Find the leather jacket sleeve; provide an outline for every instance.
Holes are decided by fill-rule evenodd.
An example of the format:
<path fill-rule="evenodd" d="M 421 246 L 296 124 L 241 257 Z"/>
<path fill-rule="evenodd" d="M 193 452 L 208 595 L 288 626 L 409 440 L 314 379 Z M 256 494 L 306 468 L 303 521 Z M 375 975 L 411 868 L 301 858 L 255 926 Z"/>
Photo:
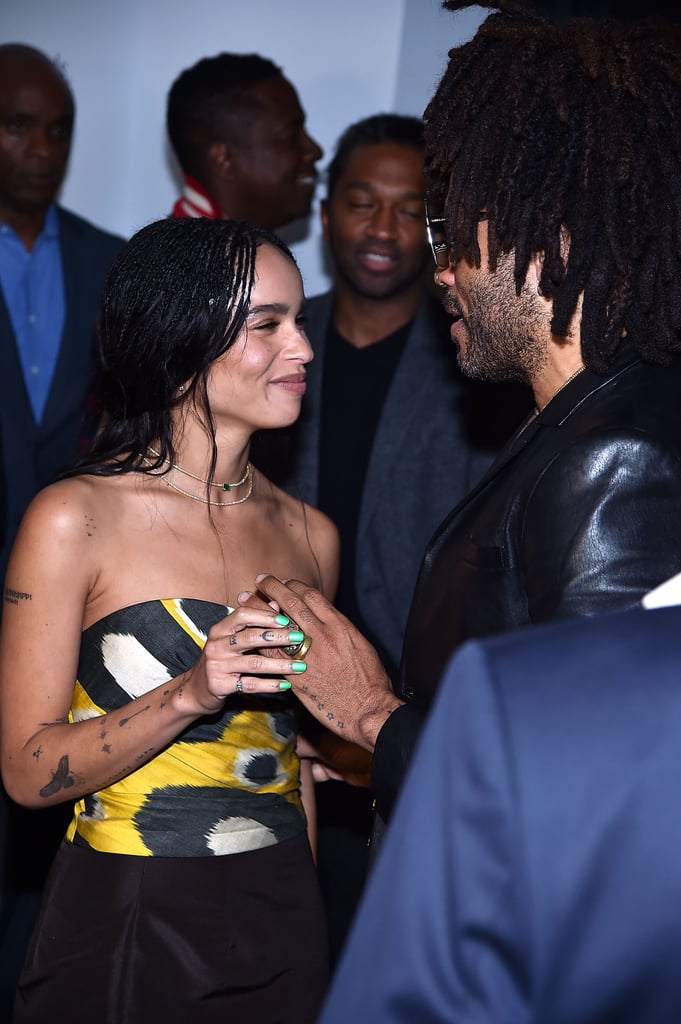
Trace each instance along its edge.
<path fill-rule="evenodd" d="M 410 762 L 426 716 L 426 711 L 417 703 L 406 703 L 391 713 L 378 735 L 372 763 L 371 789 L 375 798 L 377 807 L 383 819 L 388 820 L 392 811 L 395 800 Z"/>
<path fill-rule="evenodd" d="M 679 524 L 681 466 L 673 450 L 641 431 L 612 429 L 595 444 L 593 436 L 581 439 L 555 456 L 538 479 L 526 505 L 520 549 L 530 622 L 543 622 L 558 618 L 590 615 L 637 606 L 644 593 L 677 570 L 681 562 L 681 532 Z"/>

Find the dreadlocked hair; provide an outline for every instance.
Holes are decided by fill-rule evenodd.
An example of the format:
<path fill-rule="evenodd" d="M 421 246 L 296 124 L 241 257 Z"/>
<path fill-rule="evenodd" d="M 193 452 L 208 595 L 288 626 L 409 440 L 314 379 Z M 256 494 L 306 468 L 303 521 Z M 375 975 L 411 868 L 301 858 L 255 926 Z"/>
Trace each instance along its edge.
<path fill-rule="evenodd" d="M 540 290 L 553 300 L 552 332 L 564 338 L 582 292 L 581 341 L 584 362 L 597 372 L 606 372 L 625 334 L 643 359 L 666 364 L 681 347 L 681 33 L 678 25 L 651 18 L 627 23 L 608 19 L 574 19 L 557 26 L 530 12 L 520 14 L 516 3 L 482 5 L 498 9 L 481 26 L 472 41 L 450 51 L 448 67 L 425 113 L 426 165 L 429 193 L 443 204 L 452 258 L 480 264 L 476 227 L 483 210 L 488 220 L 490 269 L 495 270 L 499 254 L 514 251 L 516 292 L 520 293 L 532 255 L 543 254 Z M 448 0 L 442 5 L 453 11 L 469 4 Z"/>
<path fill-rule="evenodd" d="M 106 417 L 90 451 L 61 475 L 65 477 L 81 474 L 112 475 L 133 471 L 152 472 L 175 460 L 172 412 L 184 404 L 191 404 L 212 443 L 211 476 L 217 460 L 214 423 L 208 399 L 207 384 L 210 368 L 233 344 L 246 323 L 253 284 L 257 247 L 266 243 L 274 246 L 294 261 L 289 249 L 271 232 L 234 220 L 166 219 L 148 225 L 133 236 L 115 260 L 105 283 L 98 316 L 98 337 L 102 370 L 101 393 Z M 157 445 L 158 457 L 149 461 L 149 446 Z"/>

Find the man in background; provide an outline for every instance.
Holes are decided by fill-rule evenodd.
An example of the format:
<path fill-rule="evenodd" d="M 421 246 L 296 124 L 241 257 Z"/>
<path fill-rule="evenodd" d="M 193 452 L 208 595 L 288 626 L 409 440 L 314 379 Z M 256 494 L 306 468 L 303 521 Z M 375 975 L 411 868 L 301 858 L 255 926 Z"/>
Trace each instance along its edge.
<path fill-rule="evenodd" d="M 309 214 L 317 177 L 315 166 L 323 151 L 305 130 L 305 115 L 294 87 L 273 62 L 258 55 L 223 53 L 204 59 L 182 72 L 172 85 L 167 99 L 167 132 L 184 176 L 184 189 L 173 210 L 174 217 L 236 218 L 273 230 Z"/>
<path fill-rule="evenodd" d="M 6 484 L 6 529 L 0 553 L 0 570 L 3 580 L 11 546 L 25 508 L 37 491 L 50 482 L 54 474 L 76 455 L 86 397 L 95 369 L 94 331 L 98 301 L 104 278 L 123 240 L 101 230 L 55 203 L 63 180 L 71 146 L 75 111 L 73 95 L 60 69 L 40 51 L 21 44 L 0 45 L 0 423 Z M 8 893 L 0 933 L 5 933 L 0 950 L 0 999 L 10 997 L 47 866 L 63 831 L 64 812 L 32 814 L 8 803 Z"/>
<path fill-rule="evenodd" d="M 72 93 L 61 71 L 42 52 L 20 44 L 0 45 L 0 413 L 7 484 L 7 528 L 0 566 L 3 575 L 16 530 L 28 502 L 76 452 L 84 401 L 94 365 L 94 328 L 98 301 L 105 274 L 124 241 L 99 229 L 56 204 L 56 197 L 64 177 L 71 145 L 75 111 Z"/>
<path fill-rule="evenodd" d="M 339 140 L 328 170 L 326 197 L 322 204 L 322 226 L 333 268 L 334 289 L 308 301 L 306 330 L 316 356 L 307 369 L 307 391 L 301 417 L 294 427 L 292 470 L 284 483 L 291 492 L 323 510 L 339 527 L 341 538 L 341 573 L 335 605 L 372 640 L 392 676 L 396 673 L 411 595 L 426 542 L 447 511 L 469 491 L 529 406 L 525 395 L 502 386 L 487 390 L 467 380 L 458 370 L 449 335 L 449 319 L 426 285 L 429 255 L 424 228 L 424 125 L 420 119 L 385 112 L 350 125 Z M 338 952 L 364 878 L 372 801 L 369 792 L 334 780 L 318 788 L 320 875 L 329 913 L 332 955 Z M 267 467 L 276 480 L 278 466 Z"/>

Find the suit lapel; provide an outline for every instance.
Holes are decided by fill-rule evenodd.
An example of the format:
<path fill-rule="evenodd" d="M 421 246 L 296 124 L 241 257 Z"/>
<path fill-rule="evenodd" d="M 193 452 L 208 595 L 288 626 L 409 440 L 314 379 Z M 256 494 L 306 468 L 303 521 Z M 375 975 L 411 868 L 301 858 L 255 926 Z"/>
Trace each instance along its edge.
<path fill-rule="evenodd" d="M 36 428 L 36 424 L 26 386 L 14 332 L 8 310 L 1 289 L 0 290 L 0 356 L 0 372 L 3 384 L 3 416 L 11 415 L 28 435 L 32 435 Z"/>
<path fill-rule="evenodd" d="M 296 433 L 295 482 L 305 500 L 314 505 L 318 504 L 319 480 L 319 460 L 323 371 L 326 348 L 328 326 L 332 308 L 332 291 L 308 301 L 307 309 L 307 332 L 314 351 L 314 359 L 306 367 L 308 387 Z"/>
<path fill-rule="evenodd" d="M 71 223 L 62 213 L 58 207 L 59 236 L 64 287 L 65 309 L 65 320 L 56 364 L 41 424 L 41 431 L 50 431 L 60 420 L 64 406 L 64 396 L 70 394 L 73 388 L 74 368 L 80 368 L 84 355 L 82 339 L 90 334 L 94 351 L 94 323 L 87 322 L 91 312 L 90 303 L 82 301 L 82 297 L 89 294 L 89 269 L 86 252 L 78 244 L 78 226 Z"/>
<path fill-rule="evenodd" d="M 427 417 L 432 408 L 433 397 L 442 387 L 441 373 L 442 369 L 441 359 L 431 358 L 425 350 L 442 325 L 434 316 L 432 302 L 427 297 L 422 303 L 415 318 L 386 398 L 377 428 L 368 465 L 360 515 L 360 530 L 368 523 L 375 508 L 381 499 L 390 476 L 400 474 L 400 455 L 410 431 L 418 431 L 419 419 Z"/>

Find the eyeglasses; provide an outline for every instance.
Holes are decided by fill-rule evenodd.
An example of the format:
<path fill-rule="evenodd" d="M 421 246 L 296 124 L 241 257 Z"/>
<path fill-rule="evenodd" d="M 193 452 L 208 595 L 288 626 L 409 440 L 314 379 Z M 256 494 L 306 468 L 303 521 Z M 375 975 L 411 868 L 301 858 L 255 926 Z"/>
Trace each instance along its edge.
<path fill-rule="evenodd" d="M 428 206 L 428 201 L 424 199 L 427 238 L 437 270 L 446 270 L 452 262 L 450 247 L 446 237 L 444 216 L 432 216 Z M 480 222 L 488 219 L 488 214 L 486 210 L 481 210 L 476 219 Z"/>
<path fill-rule="evenodd" d="M 445 216 L 433 216 L 429 210 L 428 201 L 424 199 L 427 239 L 437 268 L 443 270 L 448 268 L 450 263 L 450 256 L 449 245 L 446 239 L 445 230 Z"/>

